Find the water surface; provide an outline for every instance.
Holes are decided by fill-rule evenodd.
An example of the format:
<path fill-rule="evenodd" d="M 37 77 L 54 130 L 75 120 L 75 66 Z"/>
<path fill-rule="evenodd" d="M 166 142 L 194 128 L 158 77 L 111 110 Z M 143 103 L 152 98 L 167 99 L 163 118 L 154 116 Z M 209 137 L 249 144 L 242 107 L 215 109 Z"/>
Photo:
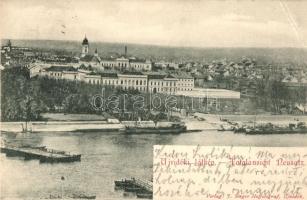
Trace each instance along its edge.
<path fill-rule="evenodd" d="M 134 199 L 134 196 L 127 197 L 123 197 L 123 191 L 114 191 L 114 180 L 129 177 L 138 177 L 146 179 L 151 179 L 152 175 L 152 153 L 153 145 L 158 144 L 197 145 L 220 145 L 261 146 L 307 146 L 307 134 L 261 135 L 251 135 L 235 134 L 231 132 L 203 131 L 205 132 L 186 133 L 178 135 L 167 135 L 149 134 L 131 135 L 116 133 L 72 133 L 68 132 L 58 133 L 38 133 L 16 134 L 8 134 L 2 135 L 7 141 L 21 144 L 42 145 L 52 148 L 82 154 L 81 162 L 52 164 L 41 164 L 36 160 L 25 161 L 21 158 L 13 157 L 6 157 L 4 153 L 0 155 L 1 161 L 1 197 L 5 199 L 14 198 L 29 198 L 33 199 L 38 198 L 47 198 L 51 195 L 61 194 L 62 190 L 67 194 L 83 192 L 87 194 L 93 194 L 97 196 L 97 199 Z M 62 175 L 66 180 L 61 180 Z"/>

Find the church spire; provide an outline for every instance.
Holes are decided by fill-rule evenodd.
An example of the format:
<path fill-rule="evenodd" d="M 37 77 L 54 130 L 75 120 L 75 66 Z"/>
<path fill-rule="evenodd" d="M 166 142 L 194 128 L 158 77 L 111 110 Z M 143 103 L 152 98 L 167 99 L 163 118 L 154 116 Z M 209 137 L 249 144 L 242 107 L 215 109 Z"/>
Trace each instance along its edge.
<path fill-rule="evenodd" d="M 89 45 L 88 39 L 87 38 L 85 33 L 85 38 L 83 40 L 82 45 Z"/>
<path fill-rule="evenodd" d="M 85 37 L 82 42 L 82 48 L 81 57 L 86 57 L 84 56 L 88 55 L 89 51 L 89 43 L 87 38 L 85 34 Z"/>

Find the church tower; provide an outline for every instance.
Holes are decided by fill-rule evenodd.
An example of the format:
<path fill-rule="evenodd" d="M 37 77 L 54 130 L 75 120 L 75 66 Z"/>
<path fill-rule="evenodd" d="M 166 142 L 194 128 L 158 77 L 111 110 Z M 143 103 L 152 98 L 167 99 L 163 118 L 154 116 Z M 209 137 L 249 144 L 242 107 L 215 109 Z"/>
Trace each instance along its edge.
<path fill-rule="evenodd" d="M 7 51 L 10 52 L 12 48 L 12 44 L 10 39 L 7 44 Z"/>
<path fill-rule="evenodd" d="M 86 39 L 86 35 L 82 43 L 82 50 L 81 57 L 84 57 L 89 54 L 89 43 L 87 37 Z"/>

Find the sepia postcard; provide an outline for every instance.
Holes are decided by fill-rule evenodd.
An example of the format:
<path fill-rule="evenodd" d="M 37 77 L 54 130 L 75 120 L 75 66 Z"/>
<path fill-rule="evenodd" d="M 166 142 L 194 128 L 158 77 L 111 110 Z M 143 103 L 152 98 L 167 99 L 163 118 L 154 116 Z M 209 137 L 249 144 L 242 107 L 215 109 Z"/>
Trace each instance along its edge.
<path fill-rule="evenodd" d="M 307 199 L 307 1 L 299 0 L 130 0 L 0 0 L 1 81 L 0 160 L 0 199 L 83 199 L 122 200 L 139 199 L 172 200 L 234 199 L 241 200 L 258 199 Z"/>

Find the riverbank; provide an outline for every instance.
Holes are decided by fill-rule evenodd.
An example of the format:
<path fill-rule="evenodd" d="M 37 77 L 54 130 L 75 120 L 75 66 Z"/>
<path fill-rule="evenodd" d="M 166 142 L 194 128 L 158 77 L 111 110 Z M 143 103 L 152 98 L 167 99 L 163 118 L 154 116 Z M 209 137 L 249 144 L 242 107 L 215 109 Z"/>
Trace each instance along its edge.
<path fill-rule="evenodd" d="M 267 114 L 255 115 L 217 115 L 211 114 L 195 113 L 194 116 L 200 118 L 204 119 L 207 122 L 214 125 L 219 125 L 228 123 L 224 121 L 229 121 L 239 123 L 249 124 L 253 123 L 258 124 L 264 124 L 271 123 L 275 125 L 288 125 L 289 123 L 306 122 L 307 124 L 307 116 L 301 115 L 271 115 Z"/>
<path fill-rule="evenodd" d="M 72 132 L 81 131 L 120 131 L 124 130 L 125 126 L 119 123 L 115 123 L 104 121 L 38 121 L 36 122 L 1 122 L 0 129 L 1 131 L 6 132 L 21 132 L 25 131 L 36 132 L 64 132 L 68 131 Z"/>
<path fill-rule="evenodd" d="M 3 132 L 21 132 L 27 130 L 33 132 L 63 132 L 68 131 L 72 132 L 79 131 L 121 131 L 125 129 L 125 125 L 121 124 L 117 119 L 110 119 L 106 120 L 104 116 L 94 115 L 86 115 L 81 114 L 73 115 L 67 115 L 60 113 L 58 114 L 49 114 L 44 116 L 49 116 L 49 119 L 53 119 L 52 121 L 22 122 L 1 122 L 0 129 Z M 218 115 L 210 114 L 196 113 L 192 116 L 185 117 L 181 117 L 181 119 L 187 126 L 187 131 L 209 131 L 218 130 L 222 126 L 227 126 L 229 121 L 241 124 L 251 125 L 252 124 L 265 124 L 270 123 L 277 126 L 286 125 L 290 123 L 304 122 L 307 123 L 307 116 L 283 115 Z M 98 119 L 105 119 L 103 120 L 96 120 Z"/>

